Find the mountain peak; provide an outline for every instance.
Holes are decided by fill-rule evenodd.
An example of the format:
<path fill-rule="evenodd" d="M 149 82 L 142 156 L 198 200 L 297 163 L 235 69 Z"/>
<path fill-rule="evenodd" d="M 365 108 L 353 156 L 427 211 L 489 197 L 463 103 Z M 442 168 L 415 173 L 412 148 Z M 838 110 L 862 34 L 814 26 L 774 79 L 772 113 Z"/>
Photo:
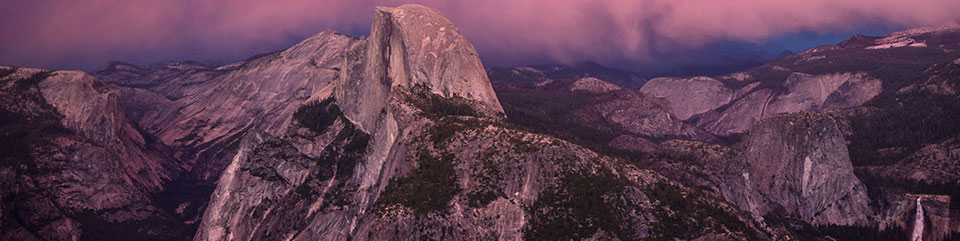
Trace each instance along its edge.
<path fill-rule="evenodd" d="M 334 94 L 345 115 L 359 125 L 362 129 L 369 130 L 378 120 L 379 114 L 389 102 L 391 89 L 395 87 L 409 88 L 417 86 L 424 87 L 434 94 L 449 98 L 455 97 L 473 101 L 480 112 L 496 115 L 502 114 L 503 110 L 498 101 L 485 70 L 474 47 L 464 38 L 453 24 L 437 11 L 420 5 L 403 5 L 395 8 L 377 7 L 372 23 L 370 36 L 366 40 L 364 47 L 345 58 Z"/>
<path fill-rule="evenodd" d="M 407 4 L 393 8 L 377 7 L 377 18 L 374 22 L 374 28 L 378 23 L 385 27 L 388 23 L 392 29 L 388 32 L 379 32 L 403 45 L 397 48 L 390 55 L 403 53 L 403 71 L 407 76 L 395 78 L 394 85 L 405 86 L 425 85 L 435 93 L 445 97 L 460 97 L 477 101 L 487 112 L 502 112 L 502 108 L 496 98 L 485 70 L 474 46 L 463 37 L 457 27 L 438 11 L 421 5 Z M 375 33 L 371 31 L 371 40 Z"/>

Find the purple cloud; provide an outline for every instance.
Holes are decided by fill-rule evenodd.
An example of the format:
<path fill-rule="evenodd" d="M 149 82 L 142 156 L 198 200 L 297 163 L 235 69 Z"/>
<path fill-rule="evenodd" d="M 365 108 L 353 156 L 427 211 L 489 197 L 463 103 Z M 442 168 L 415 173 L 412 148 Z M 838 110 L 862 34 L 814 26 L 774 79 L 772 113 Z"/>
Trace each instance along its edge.
<path fill-rule="evenodd" d="M 955 24 L 960 20 L 960 1 L 952 0 L 775 0 L 548 0 L 515 1 L 507 0 L 461 1 L 428 0 L 415 2 L 438 9 L 455 23 L 486 59 L 502 62 L 593 60 L 645 62 L 656 53 L 701 47 L 719 41 L 761 42 L 791 33 L 804 32 L 826 33 L 855 30 L 865 26 L 883 26 L 894 28 Z M 257 53 L 280 49 L 302 38 L 326 29 L 333 29 L 350 34 L 365 34 L 375 5 L 395 6 L 402 3 L 397 1 L 324 1 L 290 0 L 256 1 L 192 0 L 142 1 L 116 0 L 32 0 L 0 0 L 0 64 L 66 68 L 90 68 L 110 59 L 147 62 L 165 59 L 236 60 Z"/>

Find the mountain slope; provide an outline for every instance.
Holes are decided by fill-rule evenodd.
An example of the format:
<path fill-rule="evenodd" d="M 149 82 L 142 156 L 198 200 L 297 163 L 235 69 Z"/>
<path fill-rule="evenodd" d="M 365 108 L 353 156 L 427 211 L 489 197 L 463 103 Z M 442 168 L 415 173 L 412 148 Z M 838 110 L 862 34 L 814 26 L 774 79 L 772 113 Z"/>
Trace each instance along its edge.
<path fill-rule="evenodd" d="M 116 93 L 89 75 L 73 71 L 52 71 L 24 68 L 0 67 L 0 104 L 3 156 L 0 170 L 2 205 L 0 236 L 5 240 L 101 240 L 139 239 L 143 240 L 181 238 L 189 235 L 189 229 L 153 199 L 153 194 L 162 191 L 167 180 L 174 179 L 184 166 L 168 154 L 167 147 L 142 134 L 136 125 L 126 119 Z"/>
<path fill-rule="evenodd" d="M 864 181 L 879 206 L 894 210 L 913 207 L 917 197 L 922 197 L 923 206 L 943 208 L 927 210 L 932 222 L 944 217 L 955 220 L 960 214 L 960 178 L 957 174 L 958 164 L 956 141 L 960 134 L 957 124 L 960 120 L 957 88 L 960 84 L 960 60 L 953 60 L 933 66 L 901 88 L 882 94 L 862 107 L 832 112 L 836 116 L 845 120 L 847 128 L 846 134 L 851 153 L 850 157 L 856 167 L 857 173 Z M 940 222 L 926 227 L 925 238 L 936 240 L 960 231 L 960 226 L 953 222 Z M 901 213 L 889 212 L 887 220 L 901 220 L 910 218 Z M 909 222 L 888 222 L 889 226 L 907 227 Z"/>
<path fill-rule="evenodd" d="M 650 97 L 632 90 L 621 87 L 601 79 L 591 77 L 579 78 L 553 78 L 541 71 L 526 67 L 518 68 L 495 68 L 488 71 L 510 121 L 531 130 L 561 137 L 586 146 L 645 152 L 655 152 L 655 142 L 677 138 L 707 141 L 714 141 L 715 137 L 677 119 L 662 100 Z"/>
<path fill-rule="evenodd" d="M 856 36 L 837 45 L 819 47 L 786 57 L 749 71 L 713 78 L 706 77 L 653 79 L 640 90 L 645 93 L 666 98 L 667 104 L 690 117 L 685 120 L 718 135 L 741 136 L 747 145 L 756 138 L 757 123 L 787 121 L 793 123 L 802 122 L 805 112 L 826 112 L 835 120 L 843 135 L 856 178 L 862 180 L 878 223 L 867 225 L 880 230 L 908 230 L 914 218 L 903 214 L 916 208 L 915 199 L 922 197 L 924 206 L 940 207 L 921 220 L 940 220 L 956 216 L 957 179 L 950 170 L 954 169 L 952 140 L 957 136 L 955 111 L 956 95 L 955 79 L 960 47 L 960 30 L 953 28 L 923 28 L 894 33 L 881 37 Z M 923 237 L 935 240 L 948 236 L 957 230 L 957 226 L 948 222 L 936 221 L 937 225 L 928 225 Z M 759 210 L 767 204 L 750 202 L 751 198 L 732 197 L 728 193 L 727 198 L 745 210 Z M 837 235 L 856 229 L 838 227 L 822 229 Z M 736 196 L 750 193 L 749 184 L 736 189 Z M 780 115 L 788 112 L 802 112 L 786 117 Z M 792 183 L 780 180 L 775 186 Z M 745 180 L 757 179 L 755 172 Z M 767 160 L 786 160 L 782 158 L 760 158 Z M 759 171 L 768 175 L 772 171 Z M 759 215 L 765 212 L 750 211 Z M 786 178 L 778 173 L 776 178 Z M 773 143 L 768 140 L 757 143 Z"/>
<path fill-rule="evenodd" d="M 214 68 L 191 62 L 165 62 L 147 66 L 135 66 L 116 62 L 110 63 L 93 74 L 117 89 L 128 117 L 160 142 L 171 147 L 175 157 L 185 163 L 186 173 L 166 184 L 169 191 L 159 195 L 172 206 L 184 210 L 178 217 L 196 225 L 219 176 L 237 150 L 241 138 L 247 131 L 255 129 L 274 134 L 283 133 L 298 105 L 304 103 L 313 93 L 321 91 L 335 81 L 346 54 L 358 46 L 363 41 L 325 30 L 285 50 L 252 57 L 244 61 Z"/>
<path fill-rule="evenodd" d="M 713 78 L 707 77 L 677 78 L 654 78 L 641 88 L 641 92 L 654 96 L 666 98 L 672 109 L 679 110 L 678 115 L 712 133 L 723 136 L 740 134 L 762 118 L 780 113 L 803 111 L 820 111 L 860 106 L 878 94 L 898 89 L 932 65 L 955 59 L 960 56 L 960 30 L 953 28 L 925 28 L 893 33 L 883 37 L 856 36 L 839 44 L 819 47 L 784 57 L 759 67 L 743 72 Z"/>
<path fill-rule="evenodd" d="M 242 62 L 214 68 L 186 63 L 171 63 L 164 67 L 154 66 L 143 68 L 117 63 L 111 64 L 93 74 L 108 84 L 119 86 L 126 106 L 140 126 L 163 142 L 181 150 L 182 159 L 200 167 L 194 170 L 202 181 L 215 178 L 226 161 L 219 157 L 217 150 L 236 142 L 243 131 L 250 128 L 259 128 L 275 134 L 283 129 L 295 107 L 335 79 L 344 55 L 361 41 L 326 30 L 286 50 L 255 57 Z"/>
<path fill-rule="evenodd" d="M 957 61 L 957 29 L 935 28 L 894 33 L 884 37 L 856 36 L 836 46 L 826 46 L 803 52 L 746 72 L 717 77 L 661 78 L 651 80 L 640 90 L 647 96 L 660 97 L 670 113 L 716 134 L 738 136 L 724 139 L 737 142 L 732 145 L 676 140 L 660 140 L 653 155 L 619 154 L 672 179 L 711 193 L 718 193 L 775 230 L 782 225 L 801 237 L 812 238 L 828 236 L 845 239 L 852 233 L 867 237 L 894 241 L 908 229 L 914 218 L 903 214 L 916 208 L 914 203 L 919 194 L 925 207 L 934 207 L 926 219 L 938 224 L 927 226 L 925 237 L 936 240 L 950 235 L 957 227 L 948 220 L 955 215 L 956 192 L 953 151 L 956 134 L 954 112 L 956 88 L 953 83 Z M 563 114 L 548 114 L 552 104 L 592 112 L 591 99 L 562 92 L 591 89 L 596 93 L 607 91 L 604 85 L 594 85 L 590 88 L 575 87 L 576 80 L 557 81 L 532 68 L 503 68 L 489 70 L 509 117 L 541 115 L 533 121 L 517 122 L 522 126 L 538 126 L 565 119 Z M 610 132 L 610 123 L 584 118 L 580 124 L 555 125 L 550 134 L 579 143 L 590 143 L 581 137 L 601 137 Z M 875 47 L 887 43 L 893 39 L 914 43 L 937 43 L 934 45 L 909 44 Z M 634 139 L 627 142 L 637 146 L 655 146 L 643 140 Z M 810 188 L 810 180 L 819 180 L 816 188 Z M 546 89 L 555 98 L 542 98 Z M 816 172 L 816 178 L 799 178 Z M 607 153 L 612 149 L 592 148 Z M 825 128 L 802 127 L 809 125 Z"/>
<path fill-rule="evenodd" d="M 539 65 L 527 67 L 542 73 L 545 76 L 552 79 L 578 79 L 590 77 L 601 79 L 614 84 L 630 89 L 638 89 L 644 85 L 647 80 L 635 74 L 621 70 L 607 67 L 591 61 L 578 61 L 569 64 L 547 65 Z"/>
<path fill-rule="evenodd" d="M 458 79 L 442 79 L 443 74 L 430 76 L 416 84 L 409 84 L 409 66 L 421 66 L 413 56 L 426 55 L 419 50 L 390 44 L 423 42 L 403 22 L 421 19 L 445 19 L 437 12 L 418 5 L 405 5 L 395 8 L 378 8 L 370 36 L 362 50 L 350 55 L 334 90 L 300 107 L 285 134 L 275 136 L 256 132 L 248 134 L 221 180 L 195 239 L 200 240 L 246 239 L 338 240 L 397 239 L 612 239 L 723 237 L 736 239 L 763 238 L 768 235 L 731 206 L 712 197 L 696 193 L 657 174 L 552 137 L 524 132 L 503 123 L 502 111 L 489 107 L 500 106 L 491 88 L 470 88 L 484 84 L 485 77 L 469 80 L 478 82 L 457 87 Z M 444 31 L 445 24 L 422 26 L 415 31 Z M 459 35 L 446 35 L 452 40 L 432 39 L 458 45 Z M 468 52 L 451 59 L 478 58 Z M 666 230 L 690 230 L 679 234 Z"/>
<path fill-rule="evenodd" d="M 724 194 L 728 199 L 759 217 L 767 217 L 772 214 L 779 219 L 797 219 L 813 225 L 831 225 L 869 226 L 874 225 L 873 212 L 868 205 L 870 201 L 866 193 L 866 189 L 855 175 L 842 134 L 836 121 L 827 115 L 815 113 L 797 113 L 765 119 L 751 129 L 745 137 L 743 154 L 739 159 L 744 167 L 739 175 L 733 175 Z"/>

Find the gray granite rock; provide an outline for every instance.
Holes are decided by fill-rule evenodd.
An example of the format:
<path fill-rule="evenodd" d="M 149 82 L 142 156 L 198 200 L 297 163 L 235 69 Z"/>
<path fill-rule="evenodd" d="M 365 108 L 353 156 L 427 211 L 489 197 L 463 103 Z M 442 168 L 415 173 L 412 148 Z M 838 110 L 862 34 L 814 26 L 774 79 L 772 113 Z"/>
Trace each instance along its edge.
<path fill-rule="evenodd" d="M 782 114 L 762 121 L 748 132 L 743 143 L 745 149 L 741 157 L 743 168 L 739 176 L 731 177 L 724 194 L 729 200 L 758 217 L 770 214 L 780 217 L 792 218 L 816 225 L 824 225 L 828 224 L 869 226 L 875 224 L 873 220 L 874 214 L 868 204 L 870 200 L 866 194 L 866 188 L 854 174 L 844 139 L 837 126 L 836 121 L 827 115 L 814 113 Z"/>

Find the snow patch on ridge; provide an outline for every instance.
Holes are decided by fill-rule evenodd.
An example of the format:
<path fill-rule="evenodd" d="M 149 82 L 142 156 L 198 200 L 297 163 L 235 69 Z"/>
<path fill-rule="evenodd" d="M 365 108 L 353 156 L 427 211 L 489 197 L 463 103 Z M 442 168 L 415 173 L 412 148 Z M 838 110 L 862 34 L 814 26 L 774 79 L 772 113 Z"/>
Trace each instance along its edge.
<path fill-rule="evenodd" d="M 875 41 L 876 45 L 865 48 L 868 49 L 884 49 L 904 47 L 928 47 L 925 42 L 915 40 L 913 37 L 916 37 L 920 35 L 956 29 L 959 27 L 955 25 L 951 25 L 947 26 L 918 28 L 902 31 L 889 34 L 882 38 Z"/>
<path fill-rule="evenodd" d="M 824 59 L 827 57 L 823 55 L 818 55 L 816 56 L 811 56 L 805 59 L 806 62 L 810 62 L 811 61 Z"/>
<path fill-rule="evenodd" d="M 915 36 L 923 34 L 942 31 L 954 29 L 958 28 L 959 26 L 955 24 L 951 24 L 953 25 L 949 25 L 934 27 L 925 27 L 910 29 L 902 31 L 892 33 L 886 36 L 892 37 Z"/>
<path fill-rule="evenodd" d="M 883 41 L 884 39 L 879 40 L 876 42 L 881 44 L 867 47 L 866 49 L 886 49 L 904 47 L 926 47 L 927 45 L 923 42 L 915 42 L 915 40 L 910 38 L 905 38 L 901 39 L 893 39 L 889 41 Z"/>
<path fill-rule="evenodd" d="M 752 77 L 749 73 L 743 72 L 740 72 L 736 73 L 730 74 L 730 77 L 734 79 L 739 81 L 743 81 L 751 78 Z"/>

